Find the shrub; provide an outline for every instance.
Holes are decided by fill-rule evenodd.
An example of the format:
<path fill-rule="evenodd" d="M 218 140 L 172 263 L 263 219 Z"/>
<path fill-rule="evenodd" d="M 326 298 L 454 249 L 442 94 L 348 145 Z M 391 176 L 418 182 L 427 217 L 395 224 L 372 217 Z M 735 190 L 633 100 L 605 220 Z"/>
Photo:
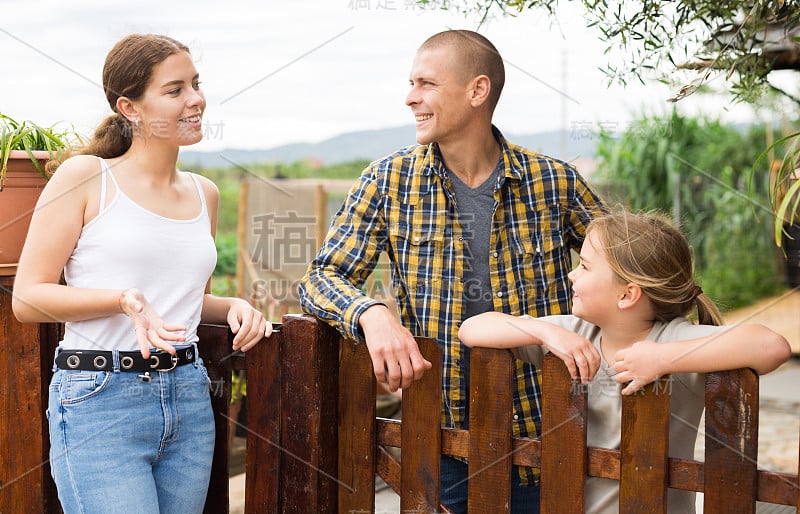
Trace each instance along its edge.
<path fill-rule="evenodd" d="M 607 135 L 602 135 L 598 153 L 600 160 L 597 173 L 616 191 L 622 191 L 628 207 L 634 210 L 659 210 L 672 213 L 678 219 L 694 251 L 698 280 L 707 294 L 716 300 L 722 309 L 742 306 L 780 290 L 777 251 L 771 239 L 772 219 L 769 203 L 769 185 L 766 164 L 755 180 L 748 184 L 751 169 L 765 143 L 764 131 L 752 129 L 746 132 L 722 125 L 719 121 L 687 118 L 673 112 L 669 118 L 642 117 L 616 140 Z"/>

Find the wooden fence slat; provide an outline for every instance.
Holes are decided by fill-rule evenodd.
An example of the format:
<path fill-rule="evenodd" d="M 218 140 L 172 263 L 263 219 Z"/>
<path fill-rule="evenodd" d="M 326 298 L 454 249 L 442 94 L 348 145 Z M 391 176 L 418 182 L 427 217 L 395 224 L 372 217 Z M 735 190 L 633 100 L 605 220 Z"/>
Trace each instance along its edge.
<path fill-rule="evenodd" d="M 471 484 L 491 484 L 491 487 L 470 487 L 468 491 L 468 508 L 469 512 L 492 513 L 510 513 L 511 503 L 512 438 L 511 427 L 513 413 L 513 401 L 514 369 L 511 355 L 508 351 L 486 348 L 474 348 L 470 353 L 469 428 L 470 432 L 469 447 L 468 474 Z"/>
<path fill-rule="evenodd" d="M 670 377 L 664 376 L 645 387 L 636 394 L 622 397 L 619 513 L 634 514 L 645 512 L 666 514 L 667 510 L 669 425 Z"/>
<path fill-rule="evenodd" d="M 541 440 L 527 437 L 514 437 L 512 440 L 513 456 L 512 463 L 513 465 L 537 468 L 541 468 Z"/>
<path fill-rule="evenodd" d="M 49 430 L 45 412 L 48 400 L 48 390 L 55 348 L 58 343 L 58 325 L 19 323 L 14 316 L 11 308 L 13 277 L 0 277 L 0 347 L 4 348 L 0 363 L 0 471 L 0 513 L 33 512 L 53 513 L 60 512 L 55 485 L 50 475 L 49 458 Z"/>
<path fill-rule="evenodd" d="M 229 511 L 228 465 L 229 432 L 231 427 L 229 420 L 229 410 L 231 398 L 231 347 L 229 335 L 232 335 L 226 325 L 200 325 L 198 329 L 198 350 L 204 361 L 211 383 L 211 401 L 215 422 L 215 445 L 209 489 L 204 512 L 210 514 Z"/>
<path fill-rule="evenodd" d="M 245 513 L 281 512 L 280 502 L 281 440 L 281 380 L 280 358 L 285 339 L 282 332 L 272 334 L 267 340 L 250 349 L 246 355 L 246 377 L 249 384 L 247 395 L 247 401 L 250 406 L 247 412 L 247 433 L 245 467 Z"/>
<path fill-rule="evenodd" d="M 401 489 L 400 483 L 401 465 L 387 450 L 378 445 L 377 449 L 378 457 L 377 455 L 376 472 L 393 490 L 399 494 Z M 441 514 L 452 514 L 450 510 L 445 506 L 440 504 L 438 512 Z"/>
<path fill-rule="evenodd" d="M 339 473 L 338 506 L 339 512 L 345 513 L 356 512 L 369 512 L 374 506 L 375 500 L 376 396 L 377 386 L 371 359 L 366 344 L 354 345 L 350 342 L 342 342 L 339 372 L 339 389 L 349 393 L 339 395 L 339 462 L 338 467 Z"/>
<path fill-rule="evenodd" d="M 376 469 L 377 475 L 381 477 L 385 483 L 389 486 L 399 495 L 401 490 L 400 479 L 400 471 L 401 467 L 399 462 L 382 446 L 377 446 Z"/>
<path fill-rule="evenodd" d="M 282 512 L 304 514 L 310 513 L 323 514 L 337 512 L 338 433 L 338 370 L 340 337 L 336 331 L 326 324 L 311 317 L 290 315 L 283 317 L 281 359 L 282 390 L 281 395 L 281 446 Z"/>
<path fill-rule="evenodd" d="M 417 338 L 420 351 L 424 357 L 432 363 L 432 368 L 424 373 L 422 377 L 403 390 L 402 410 L 403 420 L 401 427 L 402 456 L 400 512 L 433 512 L 438 509 L 440 501 L 439 483 L 441 452 L 441 437 L 440 416 L 442 388 L 441 382 L 442 372 L 441 353 L 435 341 L 429 339 Z"/>
<path fill-rule="evenodd" d="M 542 376 L 541 491 L 541 512 L 545 514 L 583 514 L 585 510 L 585 488 L 588 461 L 586 443 L 587 413 L 586 390 L 579 382 L 573 382 L 564 364 L 555 355 L 549 354 L 544 357 Z"/>
<path fill-rule="evenodd" d="M 758 432 L 758 376 L 750 369 L 741 369 L 722 373 L 710 373 L 706 375 L 705 420 L 705 475 L 704 512 L 721 512 L 754 513 L 758 486 L 757 458 Z"/>

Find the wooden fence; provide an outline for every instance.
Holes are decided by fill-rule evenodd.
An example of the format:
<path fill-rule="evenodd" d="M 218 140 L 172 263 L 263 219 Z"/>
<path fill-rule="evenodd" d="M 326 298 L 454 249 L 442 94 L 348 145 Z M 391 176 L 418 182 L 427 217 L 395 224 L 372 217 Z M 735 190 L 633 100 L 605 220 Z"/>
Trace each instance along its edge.
<path fill-rule="evenodd" d="M 400 495 L 401 512 L 432 512 L 440 510 L 438 481 L 440 453 L 469 458 L 469 511 L 483 514 L 508 512 L 511 464 L 541 467 L 541 509 L 543 513 L 584 513 L 585 477 L 596 476 L 620 481 L 620 513 L 665 513 L 667 488 L 703 492 L 705 513 L 755 513 L 756 501 L 792 506 L 800 513 L 797 475 L 757 470 L 758 378 L 750 369 L 708 374 L 706 383 L 705 462 L 667 458 L 668 395 L 649 387 L 646 393 L 624 398 L 622 420 L 622 449 L 586 448 L 586 391 L 574 385 L 560 359 L 547 356 L 543 370 L 543 422 L 541 439 L 511 438 L 513 370 L 511 354 L 502 350 L 476 349 L 471 352 L 470 430 L 440 429 L 441 351 L 432 340 L 418 339 L 423 355 L 434 364 L 422 379 L 403 391 L 403 422 L 374 418 L 375 381 L 366 347 L 343 340 L 323 322 L 304 316 L 286 316 L 279 338 L 247 356 L 248 415 L 261 405 L 259 419 L 248 419 L 248 451 L 245 512 L 276 512 L 373 512 L 376 473 Z M 402 467 L 383 446 L 402 448 Z"/>
<path fill-rule="evenodd" d="M 756 500 L 791 506 L 800 512 L 797 475 L 757 470 L 758 379 L 750 369 L 708 375 L 706 390 L 705 463 L 667 458 L 668 395 L 652 392 L 624 399 L 621 450 L 586 448 L 586 395 L 582 387 L 574 387 L 563 365 L 555 358 L 545 358 L 543 385 L 543 426 L 541 439 L 511 438 L 512 359 L 506 351 L 476 348 L 471 355 L 470 430 L 440 429 L 441 352 L 432 340 L 418 339 L 423 355 L 433 362 L 433 369 L 403 392 L 403 422 L 375 418 L 376 385 L 366 348 L 341 339 L 328 325 L 308 316 L 285 316 L 281 332 L 243 357 L 230 355 L 230 334 L 225 326 L 201 326 L 201 348 L 212 379 L 212 396 L 217 422 L 217 446 L 206 513 L 228 512 L 228 451 L 230 380 L 233 369 L 247 370 L 248 400 L 245 513 L 373 513 L 376 473 L 400 495 L 401 512 L 441 512 L 438 483 L 440 454 L 469 457 L 469 512 L 492 513 L 508 512 L 511 464 L 542 468 L 541 510 L 545 513 L 582 513 L 586 475 L 620 480 L 620 513 L 665 512 L 667 487 L 703 492 L 706 513 L 754 512 Z M 10 292 L 0 283 L 0 345 L 3 349 L 0 397 L 0 514 L 59 511 L 47 463 L 47 435 L 44 409 L 53 351 L 58 340 L 57 325 L 18 325 L 10 315 Z M 393 458 L 385 446 L 401 447 L 402 464 Z"/>

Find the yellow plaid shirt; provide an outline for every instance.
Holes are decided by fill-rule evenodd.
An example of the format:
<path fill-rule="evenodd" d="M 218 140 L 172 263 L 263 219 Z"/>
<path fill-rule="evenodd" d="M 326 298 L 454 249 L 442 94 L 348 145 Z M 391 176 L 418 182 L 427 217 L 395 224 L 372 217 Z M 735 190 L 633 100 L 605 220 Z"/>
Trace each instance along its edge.
<path fill-rule="evenodd" d="M 443 427 L 464 427 L 468 388 L 461 362 L 463 347 L 456 336 L 462 320 L 464 289 L 464 263 L 470 258 L 462 227 L 458 222 L 456 201 L 446 169 L 436 144 L 409 147 L 373 163 L 364 171 L 335 217 L 323 245 L 300 284 L 299 292 L 303 310 L 330 323 L 347 337 L 359 341 L 364 339 L 358 323 L 360 314 L 376 302 L 361 290 L 383 251 L 389 254 L 393 289 L 403 324 L 415 335 L 431 338 L 443 343 Z M 571 288 L 567 275 L 572 268 L 570 249 L 580 250 L 588 221 L 606 208 L 572 166 L 509 143 L 494 129 L 502 148 L 503 165 L 494 189 L 495 204 L 489 261 L 494 310 L 514 315 L 544 316 L 570 313 Z M 517 389 L 513 400 L 515 436 L 537 437 L 540 432 L 540 373 L 532 364 L 516 361 Z M 522 469 L 522 485 L 535 476 L 531 469 Z"/>

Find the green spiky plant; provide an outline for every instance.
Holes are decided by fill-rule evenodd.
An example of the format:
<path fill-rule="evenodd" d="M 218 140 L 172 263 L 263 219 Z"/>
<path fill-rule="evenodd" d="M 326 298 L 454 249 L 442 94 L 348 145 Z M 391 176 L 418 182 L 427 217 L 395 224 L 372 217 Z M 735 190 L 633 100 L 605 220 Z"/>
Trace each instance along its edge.
<path fill-rule="evenodd" d="M 55 125 L 48 127 L 43 127 L 30 121 L 19 122 L 6 115 L 0 113 L 0 192 L 2 192 L 4 183 L 6 178 L 8 162 L 12 150 L 22 150 L 26 152 L 38 170 L 45 179 L 49 178 L 45 169 L 34 156 L 33 151 L 47 151 L 51 159 L 60 152 L 64 151 L 74 144 L 82 142 L 83 138 L 71 128 L 59 128 Z"/>

